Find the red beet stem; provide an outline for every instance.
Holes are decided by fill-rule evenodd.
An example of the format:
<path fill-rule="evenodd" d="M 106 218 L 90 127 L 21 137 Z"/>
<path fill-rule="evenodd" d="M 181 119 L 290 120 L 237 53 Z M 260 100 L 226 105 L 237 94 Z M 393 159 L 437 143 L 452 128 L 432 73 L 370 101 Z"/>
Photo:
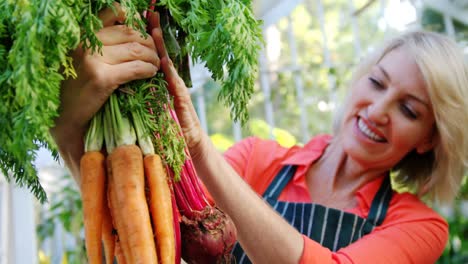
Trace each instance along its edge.
<path fill-rule="evenodd" d="M 209 206 L 211 206 L 208 200 L 204 191 L 201 187 L 202 184 L 199 178 L 198 177 L 196 172 L 193 166 L 193 163 L 191 159 L 187 159 L 184 165 L 186 166 L 187 170 L 193 185 L 199 196 L 201 200 L 204 204 L 204 207 Z"/>
<path fill-rule="evenodd" d="M 204 209 L 204 207 L 201 202 L 201 197 L 199 197 L 192 183 L 188 174 L 186 166 L 183 166 L 182 168 L 180 181 L 176 183 L 181 185 L 186 197 L 187 197 L 189 203 L 193 210 L 194 209 L 200 211 Z"/>
<path fill-rule="evenodd" d="M 190 205 L 186 197 L 185 196 L 181 186 L 179 183 L 174 183 L 174 189 L 176 201 L 181 213 L 184 215 L 186 215 L 188 217 L 193 217 L 193 210 Z"/>

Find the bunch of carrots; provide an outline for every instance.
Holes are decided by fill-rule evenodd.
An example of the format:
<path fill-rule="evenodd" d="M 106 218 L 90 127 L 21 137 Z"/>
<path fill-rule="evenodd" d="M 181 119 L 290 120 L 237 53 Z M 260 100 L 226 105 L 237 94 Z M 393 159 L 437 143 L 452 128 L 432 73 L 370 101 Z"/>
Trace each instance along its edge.
<path fill-rule="evenodd" d="M 82 195 L 85 231 L 85 243 L 89 264 L 102 263 L 101 241 L 103 245 L 106 263 L 111 264 L 116 257 L 118 263 L 144 263 L 179 264 L 182 258 L 189 263 L 229 263 L 231 259 L 231 251 L 236 241 L 236 230 L 230 218 L 220 210 L 209 203 L 194 169 L 187 147 L 179 148 L 180 152 L 168 157 L 173 150 L 165 152 L 162 148 L 172 145 L 177 145 L 177 140 L 182 137 L 176 116 L 172 108 L 162 76 L 157 76 L 146 85 L 134 85 L 141 90 L 128 89 L 131 85 L 112 94 L 103 108 L 92 119 L 85 138 L 85 151 L 80 164 L 81 181 L 80 186 Z M 185 159 L 181 168 L 171 168 L 166 160 L 183 155 Z M 165 119 L 173 122 L 160 122 Z"/>
<path fill-rule="evenodd" d="M 101 240 L 104 246 L 106 263 L 112 263 L 115 257 L 119 263 L 180 263 L 180 254 L 176 242 L 176 232 L 178 224 L 178 217 L 174 217 L 174 210 L 171 192 L 171 182 L 167 175 L 165 166 L 160 156 L 156 154 L 149 134 L 142 123 L 142 117 L 137 111 L 126 114 L 120 111 L 118 95 L 113 94 L 105 106 L 92 120 L 85 141 L 85 152 L 80 162 L 81 180 L 80 187 L 82 195 L 84 216 L 86 248 L 89 263 L 102 263 L 102 257 Z"/>
<path fill-rule="evenodd" d="M 106 264 L 113 263 L 114 257 L 119 264 L 126 263 L 142 263 L 179 264 L 182 258 L 189 263 L 229 263 L 231 259 L 231 251 L 236 241 L 236 231 L 232 220 L 214 205 L 209 203 L 197 175 L 187 148 L 162 74 L 158 74 L 151 79 L 131 82 L 119 88 L 91 121 L 85 139 L 85 152 L 81 159 L 80 169 L 81 177 L 80 187 L 82 195 L 85 232 L 85 243 L 89 264 L 102 263 L 103 247 Z M 152 0 L 152 8 L 156 1 Z"/>

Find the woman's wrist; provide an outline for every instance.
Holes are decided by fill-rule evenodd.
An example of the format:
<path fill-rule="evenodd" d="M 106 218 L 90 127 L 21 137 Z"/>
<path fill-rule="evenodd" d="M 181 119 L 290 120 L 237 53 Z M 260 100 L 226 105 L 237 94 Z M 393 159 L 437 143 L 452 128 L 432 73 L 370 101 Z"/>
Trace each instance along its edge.
<path fill-rule="evenodd" d="M 84 142 L 83 140 L 85 129 L 77 126 L 73 127 L 64 125 L 57 125 L 50 129 L 50 133 L 58 148 L 61 157 L 77 182 L 79 182 L 79 161 L 84 151 L 83 146 Z"/>
<path fill-rule="evenodd" d="M 214 146 L 210 140 L 209 136 L 205 133 L 202 133 L 199 140 L 193 144 L 189 145 L 189 150 L 192 160 L 195 164 L 202 164 L 207 161 L 210 155 L 210 149 Z"/>

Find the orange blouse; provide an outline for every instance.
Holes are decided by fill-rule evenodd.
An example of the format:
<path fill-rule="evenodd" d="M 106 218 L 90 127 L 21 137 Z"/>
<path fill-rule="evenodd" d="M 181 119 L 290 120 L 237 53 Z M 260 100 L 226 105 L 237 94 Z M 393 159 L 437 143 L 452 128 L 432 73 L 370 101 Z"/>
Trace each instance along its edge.
<path fill-rule="evenodd" d="M 352 244 L 337 251 L 333 252 L 307 237 L 303 235 L 304 248 L 300 263 L 419 263 L 423 264 L 436 262 L 442 253 L 448 239 L 448 226 L 445 220 L 433 210 L 420 201 L 415 195 L 408 193 L 393 193 L 385 221 L 370 233 Z M 237 172 L 258 194 L 262 195 L 283 165 L 298 165 L 295 175 L 280 195 L 279 200 L 294 202 L 311 202 L 310 195 L 306 183 L 305 174 L 311 164 L 320 157 L 331 139 L 330 135 L 321 135 L 314 138 L 303 147 L 295 146 L 291 148 L 284 148 L 274 141 L 250 137 L 239 142 L 224 153 L 225 158 Z M 357 206 L 347 211 L 366 218 L 373 198 L 379 188 L 383 178 L 383 176 L 363 186 L 356 194 Z"/>

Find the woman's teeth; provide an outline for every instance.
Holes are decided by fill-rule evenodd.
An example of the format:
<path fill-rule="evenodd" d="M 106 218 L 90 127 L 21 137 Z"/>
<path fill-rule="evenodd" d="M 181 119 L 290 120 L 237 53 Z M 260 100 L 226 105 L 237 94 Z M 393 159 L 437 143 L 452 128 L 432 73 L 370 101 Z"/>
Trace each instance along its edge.
<path fill-rule="evenodd" d="M 361 118 L 359 118 L 358 123 L 358 127 L 361 132 L 371 139 L 380 142 L 384 142 L 385 140 L 384 138 L 380 137 L 369 129 L 369 128 L 364 122 Z"/>

